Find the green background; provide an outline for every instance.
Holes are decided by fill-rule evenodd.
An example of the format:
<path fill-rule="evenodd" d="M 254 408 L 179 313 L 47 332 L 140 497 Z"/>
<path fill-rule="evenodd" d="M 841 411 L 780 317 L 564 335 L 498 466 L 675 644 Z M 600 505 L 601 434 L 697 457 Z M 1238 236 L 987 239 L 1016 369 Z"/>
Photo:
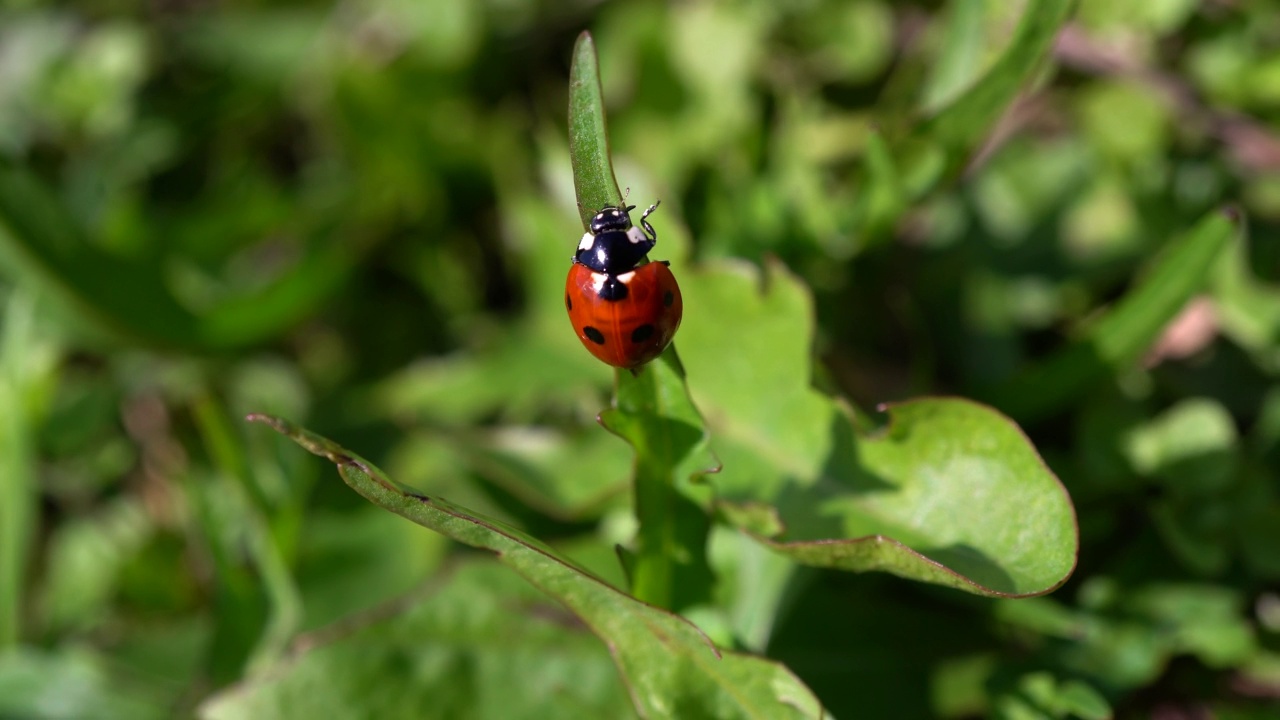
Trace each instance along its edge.
<path fill-rule="evenodd" d="M 634 205 L 660 198 L 658 250 L 684 284 L 687 320 L 677 340 L 728 498 L 770 498 L 794 528 L 816 535 L 826 506 L 786 502 L 810 477 L 840 396 L 858 409 L 846 422 L 885 423 L 876 406 L 930 394 L 974 398 L 1015 419 L 1074 500 L 1081 545 L 1077 572 L 1050 596 L 1018 600 L 986 598 L 884 575 L 801 568 L 723 523 L 710 536 L 715 602 L 686 612 L 716 643 L 781 661 L 838 717 L 1146 717 L 1159 712 L 1274 718 L 1280 694 L 1280 288 L 1280 13 L 1272 2 L 1080 1 L 1043 62 L 1019 61 L 1021 2 L 468 2 L 389 0 L 336 4 L 173 1 L 44 4 L 9 0 L 0 8 L 0 717 L 43 718 L 258 717 L 329 710 L 346 717 L 596 717 L 626 715 L 636 694 L 581 620 L 492 560 L 372 506 L 338 482 L 332 468 L 242 417 L 248 411 L 283 415 L 355 449 L 401 481 L 521 529 L 610 582 L 623 582 L 612 545 L 631 539 L 631 451 L 595 423 L 612 396 L 612 373 L 578 346 L 562 308 L 564 275 L 581 230 L 569 160 L 566 110 L 572 46 L 584 28 L 596 38 L 615 173 Z M 942 418 L 950 434 L 897 441 L 876 463 L 917 466 L 975 420 L 963 410 Z M 936 510 L 962 517 L 925 528 L 989 524 L 957 487 Z M 884 519 L 842 515 L 843 533 L 882 531 Z M 1012 590 L 1047 590 L 1058 576 L 1032 567 L 1033 585 Z M 1005 494 L 978 509 L 1016 517 Z M 942 532 L 901 539 L 923 545 L 952 541 Z M 1033 3 L 1053 30 L 1056 2 Z M 726 688 L 747 671 L 726 661 Z M 1224 205 L 1248 232 L 1228 233 Z"/>

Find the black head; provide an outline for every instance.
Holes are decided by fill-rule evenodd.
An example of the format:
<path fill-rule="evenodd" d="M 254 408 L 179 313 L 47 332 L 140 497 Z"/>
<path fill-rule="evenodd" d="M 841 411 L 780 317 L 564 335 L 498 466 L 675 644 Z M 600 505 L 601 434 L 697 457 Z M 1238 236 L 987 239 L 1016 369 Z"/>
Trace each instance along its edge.
<path fill-rule="evenodd" d="M 620 231 L 624 232 L 630 229 L 632 225 L 628 212 L 635 206 L 623 206 L 621 207 L 605 207 L 593 217 L 590 223 L 590 232 L 597 235 L 609 231 Z"/>

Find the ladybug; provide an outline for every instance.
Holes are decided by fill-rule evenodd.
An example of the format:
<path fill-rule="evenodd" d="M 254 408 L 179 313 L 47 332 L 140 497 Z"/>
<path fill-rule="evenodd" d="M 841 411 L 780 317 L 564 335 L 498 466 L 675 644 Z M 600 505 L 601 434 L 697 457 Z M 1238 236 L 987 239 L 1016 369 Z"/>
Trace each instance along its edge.
<path fill-rule="evenodd" d="M 609 365 L 621 368 L 635 368 L 659 356 L 675 335 L 682 317 L 682 298 L 677 282 L 666 261 L 646 262 L 647 253 L 656 245 L 656 233 L 647 220 L 658 206 L 656 202 L 641 215 L 639 228 L 633 226 L 629 214 L 635 206 L 606 206 L 591 219 L 589 231 L 584 234 L 573 259 L 567 278 L 565 302 L 572 325 L 583 345 L 596 357 Z"/>

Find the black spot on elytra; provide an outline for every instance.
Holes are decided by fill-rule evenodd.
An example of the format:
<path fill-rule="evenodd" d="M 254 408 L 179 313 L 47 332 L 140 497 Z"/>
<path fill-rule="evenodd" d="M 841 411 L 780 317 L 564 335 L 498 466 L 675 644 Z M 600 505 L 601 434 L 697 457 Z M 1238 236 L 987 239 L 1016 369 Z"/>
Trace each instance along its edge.
<path fill-rule="evenodd" d="M 672 307 L 674 300 L 674 295 L 672 291 L 669 290 L 664 293 L 663 298 L 663 305 L 666 307 Z"/>
<path fill-rule="evenodd" d="M 585 336 L 594 343 L 601 345 L 605 344 L 605 338 L 601 331 L 594 327 L 590 326 L 585 326 L 582 331 Z"/>
<path fill-rule="evenodd" d="M 634 343 L 641 343 L 653 336 L 655 329 L 654 325 L 647 323 L 636 328 L 631 335 L 631 341 Z"/>
<path fill-rule="evenodd" d="M 567 310 L 572 311 L 572 302 L 570 296 L 566 295 L 565 302 L 566 300 L 566 306 Z"/>

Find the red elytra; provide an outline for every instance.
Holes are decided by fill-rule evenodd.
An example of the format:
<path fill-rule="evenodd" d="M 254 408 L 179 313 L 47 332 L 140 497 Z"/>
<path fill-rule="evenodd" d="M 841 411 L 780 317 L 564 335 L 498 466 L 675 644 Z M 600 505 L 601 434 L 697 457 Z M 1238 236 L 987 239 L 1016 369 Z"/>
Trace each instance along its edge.
<path fill-rule="evenodd" d="M 614 367 L 635 368 L 658 357 L 674 337 L 682 318 L 682 298 L 675 277 L 665 262 L 650 262 L 618 275 L 597 272 L 576 261 L 570 268 L 566 285 L 566 307 L 575 332 L 586 348 L 598 359 Z M 602 297 L 602 288 L 611 277 L 626 289 L 620 294 L 614 285 L 612 300 Z"/>

